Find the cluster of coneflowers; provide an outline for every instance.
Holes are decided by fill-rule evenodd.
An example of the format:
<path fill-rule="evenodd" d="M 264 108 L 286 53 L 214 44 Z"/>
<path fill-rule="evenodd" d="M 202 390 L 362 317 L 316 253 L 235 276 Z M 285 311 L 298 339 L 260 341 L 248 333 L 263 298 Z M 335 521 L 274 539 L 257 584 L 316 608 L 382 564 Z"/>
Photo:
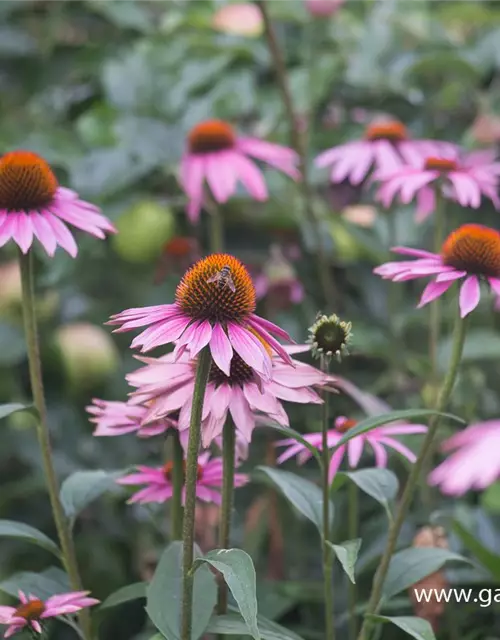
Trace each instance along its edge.
<path fill-rule="evenodd" d="M 141 487 L 129 500 L 142 503 L 171 501 L 184 506 L 184 567 L 192 565 L 195 499 L 221 504 L 222 547 L 228 543 L 230 511 L 233 487 L 245 484 L 250 478 L 234 471 L 247 456 L 255 427 L 271 422 L 288 428 L 287 402 L 322 404 L 329 393 L 344 391 L 368 412 L 367 396 L 346 380 L 329 374 L 328 362 L 348 352 L 351 326 L 334 315 L 319 316 L 311 328 L 309 344 L 296 346 L 284 330 L 256 314 L 256 289 L 247 269 L 236 257 L 219 251 L 199 260 L 188 269 L 178 285 L 174 302 L 152 307 L 128 309 L 112 317 L 110 323 L 120 331 L 142 330 L 130 345 L 145 354 L 156 348 L 170 349 L 159 357 L 138 356 L 141 366 L 126 377 L 133 390 L 126 401 L 95 400 L 88 409 L 98 437 L 136 433 L 140 438 L 171 434 L 178 445 L 172 460 L 159 460 L 158 467 L 141 466 L 118 480 L 120 484 Z M 63 513 L 53 466 L 38 350 L 31 257 L 35 238 L 50 257 L 59 246 L 75 258 L 78 247 L 68 225 L 102 239 L 116 230 L 97 207 L 81 200 L 75 192 L 60 186 L 51 168 L 41 157 L 29 151 L 13 151 L 0 158 L 0 247 L 12 240 L 20 249 L 25 327 L 34 400 L 38 415 L 37 433 L 62 554 L 73 591 L 43 599 L 21 593 L 18 607 L 0 607 L 0 624 L 8 625 L 5 638 L 27 627 L 41 634 L 45 619 L 80 612 L 98 602 L 82 589 L 69 529 Z M 369 125 L 364 138 L 324 152 L 317 159 L 318 167 L 331 167 L 331 181 L 379 185 L 375 197 L 386 208 L 397 198 L 405 204 L 415 201 L 417 221 L 442 212 L 446 199 L 476 209 L 485 197 L 497 207 L 500 166 L 491 152 L 467 153 L 452 143 L 429 140 L 413 140 L 401 122 L 388 121 Z M 452 361 L 439 398 L 438 411 L 445 409 L 455 382 L 465 338 L 465 319 L 478 305 L 483 284 L 500 298 L 500 232 L 476 223 L 461 226 L 442 239 L 439 253 L 408 247 L 394 247 L 393 252 L 411 258 L 378 266 L 374 273 L 396 282 L 431 277 L 418 306 L 434 301 L 460 282 L 456 331 Z M 265 200 L 268 194 L 264 177 L 255 159 L 299 181 L 298 156 L 294 150 L 263 140 L 239 136 L 229 123 L 212 119 L 195 126 L 189 135 L 179 177 L 187 198 L 187 217 L 196 224 L 204 208 L 210 212 L 212 201 L 221 205 L 234 195 L 240 181 L 254 200 Z M 330 429 L 304 435 L 305 442 L 320 449 L 326 461 L 325 493 L 346 456 L 350 468 L 358 466 L 366 444 L 380 467 L 388 466 L 388 447 L 414 463 L 367 609 L 372 613 L 378 608 L 386 567 L 420 473 L 432 447 L 439 424 L 437 416 L 428 426 L 402 423 L 385 424 L 338 445 L 345 433 L 356 426 L 356 417 L 339 416 Z M 496 451 L 498 420 L 475 424 L 444 443 L 444 451 L 459 450 L 431 473 L 430 481 L 448 493 L 460 494 L 471 488 L 483 488 L 499 477 L 500 465 Z M 313 455 L 306 445 L 290 437 L 276 444 L 285 447 L 278 464 L 296 455 L 300 464 Z M 184 571 L 182 638 L 190 637 L 192 575 Z M 418 457 L 394 436 L 425 433 L 422 451 Z M 293 357 L 309 351 L 320 359 L 320 369 Z M 81 617 L 84 636 L 90 640 L 85 616 Z"/>

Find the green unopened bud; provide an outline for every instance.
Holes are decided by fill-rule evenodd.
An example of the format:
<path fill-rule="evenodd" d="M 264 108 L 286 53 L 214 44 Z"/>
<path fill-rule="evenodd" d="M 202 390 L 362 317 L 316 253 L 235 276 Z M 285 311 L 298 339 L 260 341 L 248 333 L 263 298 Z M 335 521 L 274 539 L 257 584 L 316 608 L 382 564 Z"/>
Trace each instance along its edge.
<path fill-rule="evenodd" d="M 335 314 L 328 316 L 322 314 L 318 314 L 316 321 L 309 329 L 309 337 L 308 342 L 311 346 L 311 350 L 314 357 L 320 358 L 324 358 L 328 361 L 334 357 L 340 362 L 342 357 L 349 354 L 348 347 L 352 337 L 351 329 L 353 323 L 343 321 Z"/>

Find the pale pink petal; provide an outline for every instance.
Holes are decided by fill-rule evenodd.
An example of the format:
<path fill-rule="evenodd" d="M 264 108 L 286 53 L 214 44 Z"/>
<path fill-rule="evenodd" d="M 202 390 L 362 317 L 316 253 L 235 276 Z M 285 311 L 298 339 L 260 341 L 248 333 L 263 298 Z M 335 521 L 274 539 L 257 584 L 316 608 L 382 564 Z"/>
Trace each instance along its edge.
<path fill-rule="evenodd" d="M 358 465 L 362 455 L 364 442 L 364 438 L 359 436 L 353 438 L 347 442 L 348 461 L 351 468 L 356 468 Z"/>
<path fill-rule="evenodd" d="M 38 239 L 47 252 L 48 255 L 52 257 L 56 251 L 57 245 L 57 241 L 51 227 L 44 218 L 37 211 L 30 214 L 34 234 Z"/>
<path fill-rule="evenodd" d="M 488 281 L 492 289 L 495 293 L 496 295 L 500 296 L 500 278 L 487 277 Z"/>
<path fill-rule="evenodd" d="M 435 211 L 436 205 L 436 195 L 434 189 L 426 186 L 424 186 L 417 192 L 417 205 L 415 218 L 418 223 L 423 222 L 431 214 Z"/>
<path fill-rule="evenodd" d="M 461 287 L 459 300 L 460 312 L 462 318 L 466 316 L 478 306 L 480 299 L 480 284 L 477 276 L 469 276 L 463 283 Z"/>
<path fill-rule="evenodd" d="M 78 250 L 76 243 L 72 235 L 63 222 L 58 219 L 55 215 L 45 214 L 44 219 L 51 228 L 56 238 L 59 245 L 68 252 L 71 257 L 76 257 Z"/>
<path fill-rule="evenodd" d="M 346 445 L 342 445 L 334 452 L 331 458 L 329 467 L 329 471 L 328 478 L 329 476 L 329 481 L 331 484 L 342 462 L 346 449 Z"/>
<path fill-rule="evenodd" d="M 252 333 L 233 322 L 229 322 L 227 326 L 229 339 L 233 348 L 243 360 L 247 364 L 258 373 L 268 379 L 270 374 L 270 359 L 262 344 Z"/>
<path fill-rule="evenodd" d="M 436 282 L 454 281 L 463 277 L 467 275 L 467 271 L 451 271 L 449 272 L 443 272 L 437 275 L 435 279 Z"/>
<path fill-rule="evenodd" d="M 206 177 L 207 181 L 216 201 L 220 203 L 225 203 L 234 192 L 236 187 L 236 172 L 233 162 L 234 152 L 219 152 L 207 154 L 205 162 L 206 164 Z"/>
<path fill-rule="evenodd" d="M 372 448 L 374 452 L 375 458 L 375 463 L 378 468 L 387 468 L 388 457 L 387 453 L 384 447 L 378 442 L 374 438 L 370 438 L 368 433 L 367 440 Z"/>
<path fill-rule="evenodd" d="M 14 239 L 22 250 L 25 255 L 33 243 L 33 230 L 30 217 L 22 212 L 17 214 L 17 228 L 14 235 Z"/>
<path fill-rule="evenodd" d="M 218 323 L 214 325 L 210 342 L 210 348 L 213 360 L 219 369 L 229 377 L 230 373 L 230 365 L 233 354 L 233 348 L 229 339 L 223 327 Z"/>
<path fill-rule="evenodd" d="M 414 463 L 416 459 L 416 455 L 407 447 L 397 440 L 388 436 L 378 437 L 378 442 L 399 452 L 402 456 L 406 458 L 412 463 Z"/>
<path fill-rule="evenodd" d="M 253 198 L 259 201 L 263 201 L 267 199 L 268 193 L 264 178 L 259 168 L 250 160 L 240 153 L 233 153 L 231 160 L 236 176 L 243 184 Z"/>
<path fill-rule="evenodd" d="M 453 281 L 449 282 L 431 282 L 425 287 L 418 305 L 418 309 L 439 297 L 449 289 L 453 285 Z"/>

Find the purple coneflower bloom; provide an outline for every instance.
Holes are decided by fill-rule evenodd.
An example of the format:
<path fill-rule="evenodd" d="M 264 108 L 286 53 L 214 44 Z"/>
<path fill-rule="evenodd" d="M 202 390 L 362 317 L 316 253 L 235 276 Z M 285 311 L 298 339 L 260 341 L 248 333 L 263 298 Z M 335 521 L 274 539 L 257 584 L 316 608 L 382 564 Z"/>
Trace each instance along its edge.
<path fill-rule="evenodd" d="M 264 265 L 262 272 L 254 279 L 256 294 L 258 299 L 268 297 L 269 306 L 276 308 L 286 308 L 292 304 L 298 304 L 304 299 L 304 287 L 298 278 L 294 267 L 284 255 L 278 244 L 271 247 L 270 256 Z"/>
<path fill-rule="evenodd" d="M 219 120 L 207 120 L 195 126 L 188 135 L 187 150 L 182 159 L 181 168 L 181 183 L 188 197 L 187 214 L 191 221 L 196 222 L 199 216 L 203 201 L 204 182 L 206 181 L 215 200 L 219 203 L 225 203 L 235 192 L 239 180 L 255 200 L 262 201 L 267 200 L 268 192 L 263 175 L 251 158 L 260 160 L 297 180 L 300 176 L 297 168 L 298 156 L 296 152 L 289 148 L 255 138 L 238 137 L 229 123 Z"/>
<path fill-rule="evenodd" d="M 438 487 L 444 493 L 450 495 L 461 496 L 469 490 L 483 490 L 500 478 L 500 458 L 498 454 L 500 443 L 500 420 L 489 420 L 482 422 L 476 423 L 457 433 L 442 443 L 441 450 L 446 453 L 453 452 L 437 467 L 429 474 L 429 483 Z"/>
<path fill-rule="evenodd" d="M 112 317 L 109 324 L 122 325 L 117 331 L 126 331 L 144 326 L 151 325 L 132 341 L 132 347 L 142 347 L 141 351 L 146 352 L 156 347 L 177 341 L 177 355 L 188 348 L 193 358 L 205 347 L 209 345 L 213 360 L 219 369 L 229 376 L 232 359 L 238 354 L 242 361 L 266 380 L 270 379 L 271 359 L 270 354 L 274 351 L 280 355 L 286 363 L 291 363 L 291 359 L 283 347 L 271 334 L 276 335 L 286 340 L 291 340 L 287 333 L 274 324 L 254 314 L 256 303 L 254 286 L 248 271 L 239 260 L 228 254 L 213 254 L 201 260 L 188 270 L 177 287 L 175 303 L 127 310 Z"/>
<path fill-rule="evenodd" d="M 142 423 L 149 410 L 146 406 L 117 401 L 107 401 L 94 398 L 91 405 L 87 406 L 86 410 L 91 416 L 90 421 L 96 425 L 93 435 L 102 437 L 111 436 L 117 436 L 135 432 L 140 437 L 149 437 L 164 433 L 168 428 L 177 428 L 177 424 L 174 420 L 167 418 L 150 423 L 146 425 Z"/>
<path fill-rule="evenodd" d="M 404 205 L 417 198 L 416 220 L 420 222 L 427 218 L 436 208 L 436 193 L 438 189 L 445 197 L 455 200 L 465 207 L 479 208 L 483 196 L 488 197 L 497 209 L 500 203 L 497 193 L 498 179 L 500 164 L 494 162 L 494 156 L 489 152 L 480 151 L 459 158 L 456 152 L 453 157 L 408 157 L 410 164 L 388 172 L 378 172 L 374 177 L 382 182 L 376 196 L 385 207 L 389 207 L 397 194 Z"/>
<path fill-rule="evenodd" d="M 421 307 L 437 298 L 447 291 L 456 280 L 465 278 L 460 290 L 459 306 L 463 318 L 476 308 L 480 299 L 480 280 L 488 282 L 496 296 L 500 296 L 500 234 L 497 230 L 477 224 L 466 224 L 453 231 L 443 243 L 441 254 L 403 247 L 394 247 L 392 251 L 417 258 L 412 261 L 389 262 L 375 268 L 374 272 L 383 278 L 398 281 L 411 280 L 435 275 L 434 280 L 427 285 L 422 295 L 418 306 Z"/>
<path fill-rule="evenodd" d="M 405 159 L 408 155 L 424 157 L 438 154 L 455 149 L 455 144 L 431 140 L 411 140 L 405 127 L 400 121 L 390 121 L 372 124 L 366 128 L 364 139 L 352 141 L 332 148 L 320 154 L 316 159 L 316 165 L 320 168 L 332 166 L 330 177 L 331 181 L 335 183 L 342 182 L 347 179 L 354 185 L 360 184 L 368 175 L 372 169 L 385 173 L 396 169 L 405 163 Z"/>
<path fill-rule="evenodd" d="M 202 416 L 202 446 L 207 447 L 221 434 L 225 422 L 230 414 L 236 427 L 238 439 L 249 444 L 258 417 L 263 416 L 283 426 L 289 426 L 288 416 L 282 404 L 282 400 L 300 403 L 321 403 L 321 399 L 313 387 L 334 384 L 334 378 L 307 364 L 294 359 L 292 367 L 273 357 L 270 381 L 260 384 L 253 369 L 236 354 L 232 358 L 229 376 L 213 362 L 211 367 Z M 179 411 L 178 426 L 181 434 L 188 429 L 192 406 L 196 364 L 191 355 L 186 352 L 176 359 L 173 353 L 157 358 L 140 358 L 146 366 L 128 375 L 126 380 L 138 390 L 131 396 L 141 404 L 152 402 L 151 407 L 144 419 L 144 423 L 160 420 Z M 307 346 L 285 347 L 291 353 L 309 350 Z"/>
<path fill-rule="evenodd" d="M 25 255 L 32 245 L 36 236 L 50 257 L 59 245 L 73 257 L 77 255 L 78 248 L 73 236 L 67 227 L 66 223 L 97 237 L 103 239 L 106 233 L 113 233 L 117 231 L 109 220 L 100 214 L 100 210 L 93 205 L 79 199 L 74 191 L 61 187 L 47 162 L 35 153 L 28 151 L 14 151 L 0 157 L 0 247 L 12 239 Z"/>
<path fill-rule="evenodd" d="M 117 480 L 118 485 L 147 485 L 142 489 L 131 496 L 128 503 L 162 503 L 170 499 L 173 494 L 173 482 L 172 478 L 173 466 L 171 461 L 161 467 L 137 466 L 138 472 L 123 477 Z M 205 452 L 198 457 L 198 469 L 196 489 L 196 495 L 199 500 L 209 503 L 221 504 L 220 488 L 223 482 L 223 465 L 222 458 L 216 458 L 210 459 L 210 452 Z M 246 474 L 236 473 L 234 477 L 234 487 L 240 487 L 247 483 L 249 479 Z M 185 497 L 185 487 L 183 487 L 182 500 L 184 504 Z"/>
<path fill-rule="evenodd" d="M 73 592 L 55 595 L 44 601 L 32 595 L 27 596 L 19 590 L 19 598 L 21 603 L 18 607 L 6 606 L 0 606 L 0 624 L 9 625 L 3 637 L 7 638 L 27 627 L 32 631 L 41 634 L 43 630 L 41 624 L 45 619 L 74 613 L 99 603 L 99 600 L 88 597 L 89 591 Z"/>
<path fill-rule="evenodd" d="M 380 426 L 364 434 L 360 434 L 338 448 L 332 456 L 329 469 L 329 479 L 331 483 L 347 453 L 348 466 L 355 469 L 360 461 L 365 445 L 369 444 L 373 450 L 376 466 L 386 468 L 388 457 L 386 447 L 392 448 L 412 463 L 416 460 L 415 454 L 407 447 L 392 436 L 398 435 L 426 433 L 427 429 L 425 425 L 397 422 L 388 424 Z M 296 456 L 300 465 L 312 457 L 312 453 L 302 444 L 293 439 L 286 439 L 278 442 L 276 446 L 287 446 L 286 450 L 278 457 L 277 462 L 281 464 L 290 458 Z M 327 438 L 329 448 L 334 447 L 348 430 L 356 426 L 357 421 L 343 416 L 335 420 L 335 428 L 328 431 Z M 320 450 L 322 447 L 322 432 L 304 434 L 303 438 Z"/>

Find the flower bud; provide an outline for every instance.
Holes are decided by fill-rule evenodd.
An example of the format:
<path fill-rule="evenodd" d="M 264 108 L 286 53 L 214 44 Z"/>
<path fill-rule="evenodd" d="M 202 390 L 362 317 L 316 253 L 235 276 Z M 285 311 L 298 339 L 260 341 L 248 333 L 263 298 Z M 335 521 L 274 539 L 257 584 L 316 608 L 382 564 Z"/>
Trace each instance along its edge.
<path fill-rule="evenodd" d="M 328 17 L 332 15 L 338 11 L 342 4 L 343 4 L 344 0 L 305 0 L 306 9 L 310 12 L 309 13 L 315 17 Z"/>

